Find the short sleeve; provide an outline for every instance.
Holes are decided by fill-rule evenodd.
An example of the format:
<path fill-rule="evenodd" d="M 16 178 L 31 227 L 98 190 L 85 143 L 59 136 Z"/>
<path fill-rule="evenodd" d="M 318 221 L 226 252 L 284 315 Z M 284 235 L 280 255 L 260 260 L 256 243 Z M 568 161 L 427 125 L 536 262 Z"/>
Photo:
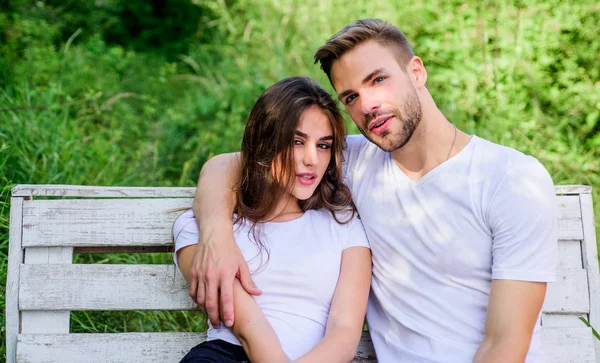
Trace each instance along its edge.
<path fill-rule="evenodd" d="M 342 176 L 345 184 L 350 185 L 353 178 L 354 171 L 356 168 L 356 164 L 358 161 L 362 152 L 364 152 L 364 148 L 368 140 L 364 136 L 360 134 L 350 135 L 346 136 L 345 141 L 345 147 L 343 151 Z"/>
<path fill-rule="evenodd" d="M 371 248 L 365 231 L 362 223 L 360 219 L 356 213 L 350 222 L 348 222 L 348 234 L 347 238 L 343 242 L 343 250 L 353 247 L 362 247 Z"/>
<path fill-rule="evenodd" d="M 526 157 L 522 154 L 517 162 L 509 163 L 503 180 L 496 192 L 492 200 L 489 212 L 489 218 L 492 235 L 492 279 L 503 279 L 538 282 L 553 282 L 556 278 L 557 250 L 557 205 L 553 183 L 546 169 L 534 157 Z"/>
<path fill-rule="evenodd" d="M 173 238 L 175 245 L 174 258 L 174 262 L 178 267 L 177 253 L 180 249 L 198 243 L 199 235 L 199 230 L 195 218 L 194 212 L 190 209 L 181 214 L 176 220 L 173 227 Z"/>

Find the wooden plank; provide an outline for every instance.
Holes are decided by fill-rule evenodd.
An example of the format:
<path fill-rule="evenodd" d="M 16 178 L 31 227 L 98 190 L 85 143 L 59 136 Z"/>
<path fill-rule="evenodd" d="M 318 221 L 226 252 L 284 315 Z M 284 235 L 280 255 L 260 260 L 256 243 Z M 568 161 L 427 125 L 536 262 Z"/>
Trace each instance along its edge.
<path fill-rule="evenodd" d="M 580 328 L 586 326 L 580 319 L 581 316 L 587 320 L 587 314 L 554 314 L 542 313 L 542 325 L 544 328 L 563 327 L 569 327 Z"/>
<path fill-rule="evenodd" d="M 173 265 L 22 265 L 21 270 L 21 290 L 19 302 L 21 310 L 188 310 L 196 308 L 188 295 L 185 281 Z M 582 269 L 564 269 L 557 272 L 557 283 L 549 285 L 543 311 L 547 313 L 589 313 L 589 297 L 586 271 Z"/>
<path fill-rule="evenodd" d="M 187 293 L 187 285 L 175 265 L 107 265 L 89 264 L 57 265 L 22 265 L 19 304 L 21 310 L 195 310 L 196 306 Z"/>
<path fill-rule="evenodd" d="M 21 311 L 21 333 L 33 334 L 38 333 L 69 333 L 70 329 L 70 311 Z M 73 247 L 55 247 L 51 248 L 39 247 L 32 248 L 26 248 L 24 260 L 25 264 L 47 265 L 48 264 L 71 264 L 73 257 Z"/>
<path fill-rule="evenodd" d="M 575 195 L 568 195 L 564 196 L 557 196 L 558 232 L 558 240 L 581 240 L 583 237 L 583 226 L 581 220 L 581 213 L 579 196 Z"/>
<path fill-rule="evenodd" d="M 103 363 L 107 362 L 148 363 L 178 362 L 192 347 L 205 340 L 206 333 L 119 333 L 117 334 L 58 334 L 48 335 L 40 334 L 19 336 L 17 352 L 19 362 L 42 363 Z M 375 363 L 376 361 L 368 332 L 363 334 L 354 363 Z"/>
<path fill-rule="evenodd" d="M 592 186 L 582 185 L 558 185 L 556 186 L 555 187 L 555 191 L 557 195 L 569 195 L 590 194 L 592 190 Z"/>
<path fill-rule="evenodd" d="M 582 269 L 558 269 L 555 283 L 548 284 L 547 292 L 542 311 L 548 313 L 589 313 L 590 306 L 589 295 L 587 280 L 587 272 Z"/>
<path fill-rule="evenodd" d="M 30 185 L 22 184 L 15 186 L 12 190 L 12 196 L 49 197 L 108 197 L 123 198 L 132 197 L 155 198 L 194 197 L 196 187 L 122 187 L 100 186 L 62 185 Z"/>
<path fill-rule="evenodd" d="M 21 334 L 18 339 L 17 358 L 19 362 L 42 363 L 76 363 L 137 362 L 159 363 L 166 362 L 178 362 L 191 348 L 205 340 L 206 333 L 120 333 L 116 334 Z"/>
<path fill-rule="evenodd" d="M 66 246 L 80 247 L 89 246 L 168 246 L 172 245 L 171 236 L 173 222 L 183 209 L 192 207 L 192 198 L 169 198 L 165 199 L 101 199 L 91 200 L 81 199 L 37 200 L 25 201 L 23 208 L 23 247 L 43 247 Z"/>
<path fill-rule="evenodd" d="M 569 268 L 582 269 L 583 265 L 582 252 L 581 241 L 567 241 L 559 240 L 558 243 L 558 263 L 557 267 L 560 269 L 565 269 Z"/>
<path fill-rule="evenodd" d="M 5 302 L 6 336 L 6 361 L 9 363 L 15 363 L 16 359 L 16 354 L 17 336 L 20 331 L 20 316 L 18 303 L 20 274 L 20 266 L 23 261 L 22 236 L 23 197 L 11 197 L 10 214 L 9 239 L 8 260 Z"/>
<path fill-rule="evenodd" d="M 594 222 L 594 215 L 592 198 L 591 194 L 581 194 L 580 197 L 584 237 L 582 241 L 583 257 L 583 265 L 587 272 L 591 309 L 589 316 L 590 324 L 596 329 L 600 329 L 600 279 L 598 261 L 598 257 L 595 227 Z M 596 360 L 600 362 L 600 340 L 594 340 L 595 346 Z"/>
<path fill-rule="evenodd" d="M 193 197 L 195 193 L 195 187 L 130 187 L 106 186 L 57 185 L 47 184 L 48 185 L 24 184 L 16 185 L 12 190 L 12 196 L 18 197 L 23 196 L 66 197 L 160 197 Z M 581 185 L 559 185 L 554 187 L 557 195 L 576 195 L 584 193 L 590 194 L 592 187 Z"/>
<path fill-rule="evenodd" d="M 33 200 L 24 202 L 24 216 L 23 247 L 33 247 L 72 246 L 76 247 L 95 246 L 171 246 L 171 225 L 179 213 L 177 209 L 191 207 L 192 199 L 184 198 L 167 198 L 163 199 L 104 199 L 88 200 L 84 199 L 70 200 Z M 578 197 L 567 196 L 558 198 L 559 208 L 559 238 L 563 240 L 580 240 L 584 237 L 580 214 Z"/>
<path fill-rule="evenodd" d="M 546 357 L 547 363 L 595 363 L 594 338 L 591 329 L 585 326 L 580 328 L 544 328 L 542 331 L 542 338 L 544 353 Z"/>

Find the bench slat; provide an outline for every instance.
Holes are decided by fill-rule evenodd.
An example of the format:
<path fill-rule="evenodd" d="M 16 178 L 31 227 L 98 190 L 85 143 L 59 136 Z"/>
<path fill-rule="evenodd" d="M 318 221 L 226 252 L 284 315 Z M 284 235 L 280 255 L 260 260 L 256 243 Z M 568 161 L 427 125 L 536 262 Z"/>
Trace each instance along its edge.
<path fill-rule="evenodd" d="M 586 270 L 582 269 L 559 269 L 557 272 L 556 282 L 548 285 L 547 292 L 543 307 L 543 312 L 552 313 L 589 313 L 590 309 L 587 276 Z"/>
<path fill-rule="evenodd" d="M 71 185 L 45 184 L 22 184 L 15 186 L 12 190 L 12 196 L 17 197 L 53 196 L 60 197 L 173 197 L 188 196 L 193 197 L 195 193 L 195 187 L 130 187 L 108 186 L 93 186 Z M 584 185 L 558 185 L 554 187 L 557 195 L 570 195 L 586 193 L 591 193 L 592 187 Z"/>
<path fill-rule="evenodd" d="M 579 318 L 582 317 L 587 319 L 587 314 L 556 314 L 544 313 L 542 316 L 542 325 L 544 328 L 563 327 L 569 327 L 580 328 L 586 326 Z"/>
<path fill-rule="evenodd" d="M 553 328 L 545 328 L 542 332 L 542 340 L 547 363 L 595 363 L 594 338 L 591 329 L 584 326 L 581 328 L 565 327 Z"/>
<path fill-rule="evenodd" d="M 175 265 L 150 265 L 134 264 L 118 265 L 86 264 L 64 265 L 56 264 L 52 265 L 21 265 L 21 272 L 19 304 L 21 310 L 105 310 L 109 311 L 146 310 L 194 310 L 196 306 L 187 293 L 186 283 Z"/>
<path fill-rule="evenodd" d="M 96 246 L 170 246 L 172 223 L 181 212 L 176 210 L 182 208 L 191 208 L 192 198 L 160 198 L 158 199 L 68 199 L 46 200 L 25 200 L 23 206 L 23 247 L 44 247 L 67 246 L 77 247 Z M 559 208 L 559 227 L 558 236 L 560 240 L 583 240 L 583 229 L 581 218 L 579 198 L 575 196 L 558 196 L 557 201 Z"/>
<path fill-rule="evenodd" d="M 24 184 L 15 186 L 12 190 L 12 196 L 33 197 L 115 197 L 119 198 L 136 197 L 152 198 L 189 197 L 195 197 L 195 187 L 122 187 L 100 186 L 64 185 L 28 185 Z"/>
<path fill-rule="evenodd" d="M 190 208 L 192 204 L 192 198 L 167 198 L 163 199 L 113 199 L 95 200 L 75 199 L 53 200 L 29 200 L 24 202 L 23 209 L 23 247 L 82 246 L 170 246 L 172 226 L 175 219 L 183 211 L 176 211 L 182 208 Z"/>
<path fill-rule="evenodd" d="M 84 264 L 68 265 L 22 265 L 19 304 L 21 310 L 192 310 L 196 307 L 187 294 L 186 282 L 174 265 L 120 265 Z M 589 301 L 587 287 L 586 272 L 582 269 L 563 269 L 558 271 L 556 284 L 550 284 L 543 310 L 549 313 L 589 313 Z"/>
<path fill-rule="evenodd" d="M 43 334 L 27 335 L 19 335 L 17 346 L 17 357 L 19 362 L 40 363 L 103 363 L 107 362 L 148 363 L 162 363 L 177 362 L 194 346 L 205 340 L 206 333 L 119 333 L 115 334 L 59 334 L 47 335 Z M 367 332 L 363 334 L 354 363 L 376 363 L 371 341 Z"/>

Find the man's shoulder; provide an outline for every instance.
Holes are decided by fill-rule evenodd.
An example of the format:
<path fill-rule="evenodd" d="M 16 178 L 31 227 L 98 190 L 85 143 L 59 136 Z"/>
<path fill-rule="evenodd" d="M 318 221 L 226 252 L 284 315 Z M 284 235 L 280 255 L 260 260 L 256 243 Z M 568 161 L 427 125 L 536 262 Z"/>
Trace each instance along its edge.
<path fill-rule="evenodd" d="M 483 169 L 487 169 L 489 177 L 487 182 L 495 184 L 491 187 L 497 191 L 501 189 L 506 193 L 512 193 L 517 189 L 535 189 L 542 188 L 553 191 L 553 184 L 552 179 L 546 168 L 537 158 L 510 147 L 502 145 L 474 136 L 476 139 L 476 150 L 474 150 L 474 157 Z"/>
<path fill-rule="evenodd" d="M 544 166 L 533 156 L 524 153 L 514 148 L 496 143 L 476 136 L 472 136 L 475 142 L 474 153 L 475 157 L 480 165 L 484 167 L 488 167 L 497 170 L 502 174 L 516 170 L 525 171 L 530 170 L 537 172 L 541 169 L 545 170 Z"/>

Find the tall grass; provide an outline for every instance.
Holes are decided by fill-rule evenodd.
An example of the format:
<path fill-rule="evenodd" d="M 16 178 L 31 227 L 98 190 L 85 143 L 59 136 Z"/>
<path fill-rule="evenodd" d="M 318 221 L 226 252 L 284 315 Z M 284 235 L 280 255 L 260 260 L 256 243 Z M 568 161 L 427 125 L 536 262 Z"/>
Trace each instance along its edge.
<path fill-rule="evenodd" d="M 0 28 L 4 28 L 5 45 L 0 45 L 0 249 L 1 294 L 5 294 L 9 191 L 16 183 L 54 183 L 96 185 L 193 186 L 203 163 L 214 154 L 238 150 L 245 117 L 258 95 L 269 85 L 288 75 L 309 75 L 332 91 L 328 81 L 312 60 L 315 49 L 343 25 L 360 17 L 384 18 L 401 27 L 428 69 L 428 86 L 443 113 L 462 130 L 534 155 L 547 167 L 556 184 L 585 184 L 600 187 L 600 71 L 596 64 L 600 53 L 600 41 L 596 33 L 600 18 L 600 7 L 593 1 L 564 2 L 559 0 L 485 1 L 431 1 L 419 3 L 404 1 L 297 1 L 223 0 L 199 3 L 206 11 L 199 28 L 210 29 L 211 40 L 190 42 L 185 54 L 141 50 L 137 47 L 106 42 L 102 35 L 84 27 L 65 30 L 58 19 L 0 14 Z M 196 313 L 132 312 L 119 313 L 81 312 L 73 313 L 71 331 L 108 331 L 197 330 L 205 327 L 205 320 Z M 169 261 L 169 256 L 80 256 L 78 262 L 114 263 L 119 262 L 152 263 Z M 594 189 L 596 217 L 600 211 L 600 189 Z M 351 131 L 357 132 L 348 118 Z"/>

